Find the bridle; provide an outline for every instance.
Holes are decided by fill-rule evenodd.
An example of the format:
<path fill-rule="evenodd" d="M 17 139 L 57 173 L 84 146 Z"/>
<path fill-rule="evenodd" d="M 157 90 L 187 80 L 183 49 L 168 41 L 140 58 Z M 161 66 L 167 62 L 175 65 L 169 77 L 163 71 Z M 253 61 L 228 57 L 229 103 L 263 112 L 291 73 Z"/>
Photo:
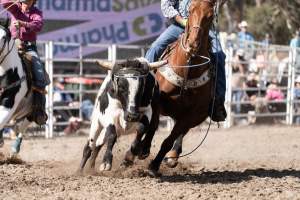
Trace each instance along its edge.
<path fill-rule="evenodd" d="M 184 33 L 184 37 L 183 35 L 181 38 L 180 44 L 182 49 L 188 54 L 189 54 L 191 58 L 195 57 L 199 57 L 199 55 L 197 55 L 197 54 L 198 49 L 194 50 L 189 47 L 185 47 L 184 43 L 184 39 L 185 39 L 187 43 L 189 40 L 190 39 L 186 36 L 190 35 L 191 31 L 192 28 L 192 30 L 197 29 L 201 29 L 201 26 L 199 25 L 191 25 L 193 26 L 188 26 L 191 28 L 188 33 Z M 201 3 L 205 2 L 211 4 L 211 6 L 215 7 L 216 1 L 217 0 L 203 0 L 199 3 Z M 197 53 L 193 53 L 194 52 L 195 52 Z"/>

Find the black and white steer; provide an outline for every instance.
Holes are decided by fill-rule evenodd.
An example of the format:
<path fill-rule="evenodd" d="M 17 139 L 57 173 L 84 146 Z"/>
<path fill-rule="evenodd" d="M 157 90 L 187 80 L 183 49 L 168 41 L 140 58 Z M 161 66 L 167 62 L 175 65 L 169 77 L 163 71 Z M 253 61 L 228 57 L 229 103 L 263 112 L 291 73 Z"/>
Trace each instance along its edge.
<path fill-rule="evenodd" d="M 100 66 L 110 70 L 100 88 L 96 99 L 92 117 L 90 132 L 88 140 L 84 147 L 82 160 L 80 164 L 80 171 L 82 171 L 88 159 L 90 158 L 90 167 L 94 169 L 96 158 L 102 146 L 107 142 L 107 149 L 104 155 L 102 164 L 100 166 L 101 171 L 111 169 L 113 156 L 112 150 L 118 136 L 127 133 L 136 132 L 136 137 L 132 144 L 130 149 L 126 153 L 123 165 L 132 165 L 136 155 L 141 159 L 147 157 L 151 147 L 143 147 L 143 142 L 147 143 L 146 140 L 150 140 L 153 136 L 158 126 L 159 120 L 158 99 L 159 101 L 159 89 L 153 74 L 149 72 L 166 64 L 166 61 L 150 63 L 144 58 L 139 58 L 115 63 L 100 61 L 96 61 Z"/>

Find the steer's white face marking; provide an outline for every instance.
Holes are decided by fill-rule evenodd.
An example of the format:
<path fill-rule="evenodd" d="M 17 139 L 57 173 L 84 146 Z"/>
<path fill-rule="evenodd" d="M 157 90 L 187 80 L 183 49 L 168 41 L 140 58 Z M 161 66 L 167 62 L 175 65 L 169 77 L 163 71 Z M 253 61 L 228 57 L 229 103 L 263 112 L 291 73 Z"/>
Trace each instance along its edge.
<path fill-rule="evenodd" d="M 127 109 L 129 109 L 131 107 L 136 107 L 136 103 L 135 101 L 136 97 L 139 87 L 139 79 L 135 77 L 131 77 L 133 78 L 128 78 L 127 80 L 129 84 L 129 88 L 128 103 Z"/>

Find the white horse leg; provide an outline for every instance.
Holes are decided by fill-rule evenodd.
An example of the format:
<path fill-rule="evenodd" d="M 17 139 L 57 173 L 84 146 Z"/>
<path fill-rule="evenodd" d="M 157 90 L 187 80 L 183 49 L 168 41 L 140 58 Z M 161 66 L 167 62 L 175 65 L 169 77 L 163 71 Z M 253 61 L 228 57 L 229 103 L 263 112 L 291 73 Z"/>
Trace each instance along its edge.
<path fill-rule="evenodd" d="M 13 113 L 15 109 L 9 109 L 3 106 L 0 106 L 0 129 L 3 129 L 4 127 L 9 121 L 12 116 Z"/>
<path fill-rule="evenodd" d="M 10 118 L 11 118 L 12 114 L 12 109 L 9 109 L 5 107 L 1 106 L 0 107 L 0 148 L 4 146 L 3 130 L 4 126 L 8 123 Z"/>
<path fill-rule="evenodd" d="M 12 145 L 11 147 L 12 155 L 15 155 L 19 153 L 22 142 L 23 133 L 26 132 L 26 131 L 28 127 L 31 122 L 26 119 L 28 118 L 25 118 L 16 129 L 15 132 L 16 130 L 16 135 L 17 135 L 16 139 Z"/>

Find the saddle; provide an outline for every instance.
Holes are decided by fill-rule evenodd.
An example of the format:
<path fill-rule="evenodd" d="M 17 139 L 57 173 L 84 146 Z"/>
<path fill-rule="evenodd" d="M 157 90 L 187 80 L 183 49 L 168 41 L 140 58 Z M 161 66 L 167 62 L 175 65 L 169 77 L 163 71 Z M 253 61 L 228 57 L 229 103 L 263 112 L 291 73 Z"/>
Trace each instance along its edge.
<path fill-rule="evenodd" d="M 171 54 L 172 50 L 176 48 L 179 43 L 177 42 L 179 41 L 174 41 L 173 43 L 169 44 L 160 57 L 159 60 L 167 59 Z"/>

